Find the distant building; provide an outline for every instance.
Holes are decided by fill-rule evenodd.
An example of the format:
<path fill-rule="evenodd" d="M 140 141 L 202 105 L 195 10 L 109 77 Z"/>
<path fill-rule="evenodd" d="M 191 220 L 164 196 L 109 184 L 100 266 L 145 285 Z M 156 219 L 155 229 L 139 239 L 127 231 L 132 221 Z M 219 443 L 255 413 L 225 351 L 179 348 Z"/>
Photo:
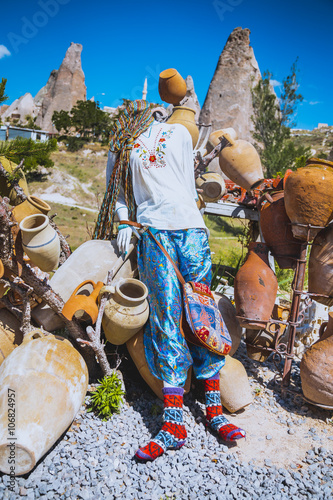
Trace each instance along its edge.
<path fill-rule="evenodd" d="M 317 129 L 326 128 L 328 127 L 328 124 L 326 123 L 318 123 Z"/>
<path fill-rule="evenodd" d="M 14 126 L 2 125 L 0 128 L 0 140 L 12 140 L 18 137 L 20 137 L 39 141 L 44 142 L 55 135 L 47 131 L 30 129 L 28 128 L 22 128 Z"/>

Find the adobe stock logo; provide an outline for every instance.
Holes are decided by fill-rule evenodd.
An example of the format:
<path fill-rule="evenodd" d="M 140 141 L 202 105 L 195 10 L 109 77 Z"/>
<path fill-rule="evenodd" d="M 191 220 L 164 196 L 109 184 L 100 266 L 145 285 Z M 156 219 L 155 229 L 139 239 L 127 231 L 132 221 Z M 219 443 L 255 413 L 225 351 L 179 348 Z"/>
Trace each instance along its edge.
<path fill-rule="evenodd" d="M 7 35 L 8 40 L 14 52 L 18 54 L 20 45 L 26 44 L 37 35 L 40 29 L 45 27 L 48 23 L 50 18 L 54 18 L 59 12 L 60 6 L 68 4 L 71 0 L 39 0 L 38 4 L 41 10 L 36 11 L 30 19 L 25 16 L 21 18 L 22 24 L 20 31 L 20 33 L 9 32 Z"/>
<path fill-rule="evenodd" d="M 221 22 L 222 21 L 223 22 L 225 18 L 225 14 L 228 13 L 232 12 L 236 9 L 234 8 L 238 6 L 245 0 L 214 0 L 213 2 L 213 6 Z"/>

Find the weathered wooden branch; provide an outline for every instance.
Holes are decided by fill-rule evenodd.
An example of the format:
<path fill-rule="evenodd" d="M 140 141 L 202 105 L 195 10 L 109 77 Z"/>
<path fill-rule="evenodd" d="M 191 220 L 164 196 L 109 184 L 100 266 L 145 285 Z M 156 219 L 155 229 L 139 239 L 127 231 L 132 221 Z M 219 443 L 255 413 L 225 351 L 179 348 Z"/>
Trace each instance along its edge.
<path fill-rule="evenodd" d="M 13 291 L 18 293 L 22 300 L 22 314 L 21 325 L 20 329 L 23 335 L 24 336 L 32 330 L 33 328 L 31 324 L 31 310 L 30 297 L 33 291 L 33 288 L 29 286 L 17 277 L 12 281 L 10 282 L 10 286 Z"/>
<path fill-rule="evenodd" d="M 231 146 L 231 144 L 224 136 L 220 137 L 219 136 L 220 142 L 209 154 L 207 154 L 203 158 L 199 150 L 197 153 L 195 160 L 194 171 L 195 169 L 195 178 L 196 178 L 203 174 L 206 170 L 209 164 L 215 157 L 219 155 L 222 150 L 223 149 L 228 146 Z"/>
<path fill-rule="evenodd" d="M 27 196 L 23 189 L 19 186 L 19 179 L 15 178 L 16 177 L 11 178 L 9 173 L 8 173 L 0 162 L 0 176 L 6 179 L 6 180 L 16 192 L 17 196 L 22 202 L 26 200 Z M 19 166 L 23 165 L 23 160 L 22 160 L 13 173 L 15 173 Z"/>

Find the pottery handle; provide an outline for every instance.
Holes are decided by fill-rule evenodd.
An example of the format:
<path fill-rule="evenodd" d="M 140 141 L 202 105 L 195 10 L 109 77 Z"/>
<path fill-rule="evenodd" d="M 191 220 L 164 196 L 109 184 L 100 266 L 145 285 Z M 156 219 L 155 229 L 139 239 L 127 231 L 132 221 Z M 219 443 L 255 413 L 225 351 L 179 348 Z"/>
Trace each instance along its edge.
<path fill-rule="evenodd" d="M 323 322 L 320 327 L 319 330 L 319 338 L 321 338 L 324 333 L 324 329 L 327 327 L 328 323 L 329 322 Z"/>
<path fill-rule="evenodd" d="M 71 297 L 75 296 L 80 288 L 87 284 L 92 284 L 92 285 L 95 290 L 96 286 L 96 285 L 94 281 L 90 280 L 85 280 L 77 286 L 73 292 L 72 291 Z"/>
<path fill-rule="evenodd" d="M 99 292 L 99 297 L 101 297 L 105 292 L 113 294 L 115 293 L 115 286 L 109 285 L 105 285 L 107 286 L 102 286 L 102 287 Z"/>
<path fill-rule="evenodd" d="M 42 338 L 45 336 L 42 332 L 35 329 L 23 335 L 25 336 L 23 338 L 22 344 L 24 344 L 38 338 Z"/>
<path fill-rule="evenodd" d="M 99 293 L 101 289 L 104 285 L 104 283 L 100 281 L 98 281 L 95 288 L 94 289 L 90 296 L 90 298 L 96 301 L 99 295 Z"/>
<path fill-rule="evenodd" d="M 233 146 L 235 143 L 235 141 L 229 133 L 225 132 L 221 133 L 221 137 L 220 135 L 219 138 L 220 142 L 223 137 L 231 144 L 229 145 Z"/>

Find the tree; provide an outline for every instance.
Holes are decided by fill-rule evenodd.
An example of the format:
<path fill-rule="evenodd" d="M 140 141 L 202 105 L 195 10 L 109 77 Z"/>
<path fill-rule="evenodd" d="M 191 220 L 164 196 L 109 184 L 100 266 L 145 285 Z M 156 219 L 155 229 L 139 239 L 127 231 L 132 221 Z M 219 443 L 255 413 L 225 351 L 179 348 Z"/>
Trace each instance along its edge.
<path fill-rule="evenodd" d="M 263 77 L 252 90 L 252 99 L 254 114 L 251 118 L 254 124 L 254 130 L 253 137 L 257 142 L 256 146 L 259 152 L 263 166 L 266 170 L 266 177 L 270 178 L 279 173 L 283 174 L 287 169 L 295 167 L 297 158 L 310 156 L 310 149 L 302 146 L 297 147 L 291 138 L 290 127 L 295 125 L 293 120 L 298 103 L 302 101 L 303 98 L 301 94 L 297 93 L 299 85 L 297 81 L 297 59 L 291 67 L 291 73 L 283 81 L 280 99 L 278 99 L 271 86 L 272 73 L 266 71 L 263 75 Z"/>
<path fill-rule="evenodd" d="M 52 116 L 52 121 L 56 129 L 60 132 L 62 132 L 67 135 L 72 125 L 71 120 L 71 118 L 69 112 L 64 110 L 60 110 L 62 111 L 54 111 L 54 112 Z"/>
<path fill-rule="evenodd" d="M 8 100 L 8 96 L 6 95 L 5 94 L 5 87 L 8 79 L 2 78 L 0 85 L 0 104 L 1 104 L 7 100 Z"/>

